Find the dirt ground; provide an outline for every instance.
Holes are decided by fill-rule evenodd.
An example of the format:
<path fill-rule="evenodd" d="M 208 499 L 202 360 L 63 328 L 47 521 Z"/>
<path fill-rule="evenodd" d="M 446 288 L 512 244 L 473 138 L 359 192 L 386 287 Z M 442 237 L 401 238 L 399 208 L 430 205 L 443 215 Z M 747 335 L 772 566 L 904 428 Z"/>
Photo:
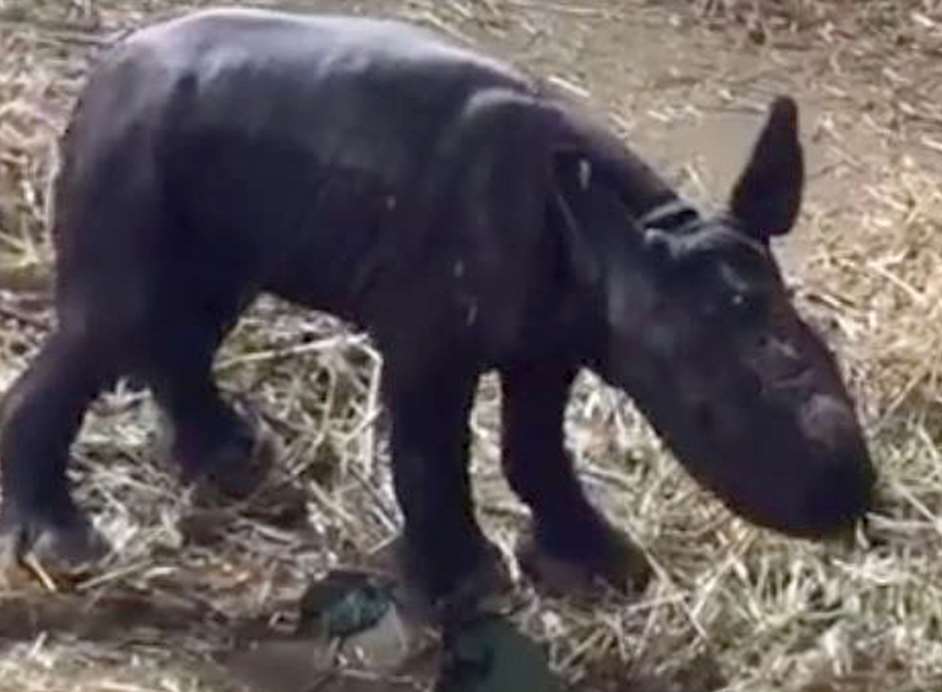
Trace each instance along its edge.
<path fill-rule="evenodd" d="M 882 506 L 855 546 L 824 546 L 786 539 L 740 523 L 689 481 L 623 397 L 586 375 L 570 408 L 568 431 L 586 483 L 596 501 L 646 549 L 658 576 L 637 599 L 583 604 L 531 596 L 514 620 L 545 646 L 554 667 L 578 690 L 861 692 L 942 690 L 942 569 L 938 564 L 942 509 L 940 362 L 942 353 L 942 55 L 942 6 L 935 0 L 851 3 L 802 0 L 401 0 L 296 2 L 281 7 L 397 16 L 421 22 L 511 60 L 608 112 L 612 127 L 693 198 L 709 206 L 722 204 L 774 94 L 791 93 L 801 104 L 803 137 L 809 153 L 809 186 L 800 227 L 778 247 L 803 311 L 830 336 L 858 399 L 881 473 Z M 183 492 L 155 457 L 154 410 L 146 395 L 123 386 L 98 401 L 75 448 L 77 495 L 118 549 L 103 569 L 63 585 L 22 578 L 0 588 L 0 691 L 191 691 L 261 689 L 251 671 L 224 663 L 247 642 L 291 629 L 299 595 L 312 576 L 333 565 L 355 562 L 388 542 L 397 524 L 377 397 L 378 358 L 367 341 L 332 320 L 267 300 L 252 309 L 229 340 L 216 366 L 225 390 L 279 434 L 278 474 L 259 496 L 238 507 L 219 507 Z M 46 233 L 48 186 L 56 161 L 55 141 L 94 53 L 122 32 L 198 4 L 165 0 L 0 0 L 0 392 L 22 370 L 51 320 L 46 289 L 51 269 Z M 485 380 L 473 420 L 476 490 L 487 531 L 508 554 L 525 515 L 497 473 L 497 388 Z M 269 689 L 294 689 L 286 662 L 268 674 Z"/>

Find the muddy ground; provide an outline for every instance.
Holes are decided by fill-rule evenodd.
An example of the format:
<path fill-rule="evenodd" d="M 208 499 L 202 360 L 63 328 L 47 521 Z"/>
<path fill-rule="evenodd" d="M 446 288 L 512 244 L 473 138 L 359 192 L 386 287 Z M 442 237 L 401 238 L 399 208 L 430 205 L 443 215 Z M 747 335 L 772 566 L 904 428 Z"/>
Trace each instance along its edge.
<path fill-rule="evenodd" d="M 851 548 L 790 541 L 744 525 L 691 484 L 622 397 L 586 377 L 569 412 L 570 439 L 593 497 L 645 547 L 659 575 L 644 596 L 589 605 L 532 598 L 515 620 L 544 645 L 553 665 L 577 690 L 641 691 L 652 689 L 817 691 L 942 690 L 942 571 L 937 566 L 942 479 L 939 469 L 939 365 L 942 346 L 938 266 L 942 212 L 942 15 L 935 1 L 853 3 L 698 0 L 443 0 L 298 2 L 279 6 L 397 16 L 423 23 L 506 57 L 608 113 L 613 128 L 691 196 L 709 206 L 722 204 L 773 96 L 786 92 L 799 100 L 809 165 L 807 200 L 800 227 L 778 247 L 802 307 L 831 337 L 856 392 L 881 469 L 888 504 L 874 520 L 874 533 Z M 237 508 L 208 505 L 182 491 L 154 456 L 154 412 L 145 394 L 121 387 L 98 402 L 75 449 L 78 495 L 119 550 L 102 569 L 68 584 L 43 584 L 25 574 L 0 589 L 0 690 L 253 690 L 257 674 L 223 664 L 234 650 L 291 628 L 298 596 L 314 574 L 382 548 L 397 527 L 377 400 L 378 359 L 368 343 L 329 319 L 264 300 L 243 321 L 221 354 L 217 369 L 226 391 L 256 411 L 280 436 L 279 473 L 259 497 Z M 56 158 L 54 144 L 90 59 L 121 32 L 196 4 L 158 0 L 0 0 L 0 390 L 22 370 L 48 326 L 47 189 Z M 496 473 L 497 395 L 493 381 L 486 381 L 474 417 L 476 476 L 482 521 L 507 552 L 525 516 Z"/>

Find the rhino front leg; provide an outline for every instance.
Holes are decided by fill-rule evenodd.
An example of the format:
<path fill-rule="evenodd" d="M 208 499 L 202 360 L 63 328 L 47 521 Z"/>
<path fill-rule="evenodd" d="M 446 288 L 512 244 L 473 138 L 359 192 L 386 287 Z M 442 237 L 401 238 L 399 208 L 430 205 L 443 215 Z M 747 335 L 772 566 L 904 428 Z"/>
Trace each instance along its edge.
<path fill-rule="evenodd" d="M 503 391 L 503 461 L 505 473 L 513 489 L 531 508 L 533 517 L 530 534 L 521 542 L 518 554 L 522 568 L 540 585 L 557 592 L 582 591 L 598 576 L 620 590 L 641 590 L 649 580 L 650 569 L 639 549 L 609 524 L 587 500 L 564 447 L 563 421 L 569 392 L 576 370 L 563 363 L 519 363 L 501 371 Z"/>
<path fill-rule="evenodd" d="M 496 550 L 484 537 L 474 516 L 468 470 L 469 438 L 468 418 L 476 385 L 476 373 L 457 373 L 445 368 L 433 370 L 423 367 L 421 376 L 405 376 L 405 369 L 397 367 L 395 359 L 387 359 L 384 375 L 384 392 L 392 417 L 392 452 L 395 492 L 405 520 L 404 532 L 399 547 L 399 558 L 407 578 L 419 591 L 424 605 L 431 605 L 438 610 L 471 607 L 480 597 L 506 586 L 507 577 Z"/>

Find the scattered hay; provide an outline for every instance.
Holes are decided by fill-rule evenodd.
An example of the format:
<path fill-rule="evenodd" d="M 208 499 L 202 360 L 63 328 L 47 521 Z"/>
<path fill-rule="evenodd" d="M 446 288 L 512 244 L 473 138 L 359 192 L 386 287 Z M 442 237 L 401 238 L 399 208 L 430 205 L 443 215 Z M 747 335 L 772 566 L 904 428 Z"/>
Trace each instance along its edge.
<path fill-rule="evenodd" d="M 939 563 L 942 474 L 939 463 L 942 332 L 942 176 L 939 163 L 942 84 L 937 75 L 942 13 L 938 1 L 868 2 L 701 0 L 661 7 L 632 2 L 529 3 L 518 0 L 414 1 L 375 5 L 496 46 L 610 104 L 622 131 L 640 133 L 639 101 L 664 129 L 716 107 L 739 106 L 739 92 L 763 93 L 769 72 L 788 70 L 790 55 L 800 54 L 815 70 L 813 90 L 827 101 L 809 136 L 823 140 L 851 184 L 833 197 L 812 191 L 801 232 L 813 239 L 794 279 L 803 308 L 828 329 L 858 395 L 882 474 L 884 504 L 856 546 L 822 546 L 780 538 L 734 519 L 686 478 L 624 398 L 586 375 L 578 386 L 567 416 L 570 438 L 589 492 L 647 551 L 659 575 L 643 598 L 629 603 L 612 598 L 590 605 L 533 597 L 515 620 L 546 646 L 552 661 L 579 689 L 642 690 L 628 681 L 653 676 L 686 691 L 780 689 L 804 692 L 942 690 L 942 568 Z M 145 395 L 123 386 L 97 403 L 76 449 L 78 496 L 120 550 L 103 572 L 78 581 L 59 612 L 31 587 L 0 590 L 0 639 L 8 641 L 0 666 L 0 690 L 214 690 L 231 688 L 205 662 L 254 626 L 290 628 L 297 599 L 312 575 L 377 551 L 390 540 L 399 520 L 391 489 L 378 393 L 379 358 L 369 342 L 332 320 L 265 299 L 256 305 L 227 342 L 216 366 L 226 391 L 278 433 L 283 442 L 278 475 L 259 498 L 224 510 L 184 493 L 153 456 L 154 411 Z M 171 1 L 0 2 L 0 390 L 23 368 L 51 321 L 45 292 L 51 265 L 46 229 L 57 133 L 96 49 L 123 29 L 180 8 Z M 494 378 L 484 380 L 473 416 L 476 492 L 486 530 L 508 554 L 525 515 L 497 471 L 499 393 Z M 615 92 L 636 76 L 606 50 L 620 39 L 606 25 L 628 26 L 629 20 L 711 51 L 702 69 L 653 83 L 638 101 Z M 731 43 L 764 70 L 752 76 L 714 70 L 711 56 L 726 55 Z M 689 190 L 709 193 L 695 160 L 679 176 Z"/>

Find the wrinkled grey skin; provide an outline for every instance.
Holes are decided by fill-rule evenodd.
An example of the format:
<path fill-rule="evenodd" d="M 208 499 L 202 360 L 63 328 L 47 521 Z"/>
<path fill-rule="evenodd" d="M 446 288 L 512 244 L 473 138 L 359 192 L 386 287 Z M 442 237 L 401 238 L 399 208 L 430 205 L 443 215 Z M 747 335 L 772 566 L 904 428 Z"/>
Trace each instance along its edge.
<path fill-rule="evenodd" d="M 214 351 L 243 308 L 262 291 L 335 314 L 368 330 L 384 354 L 384 396 L 391 413 L 395 489 L 405 517 L 402 562 L 421 592 L 435 600 L 494 581 L 493 551 L 477 526 L 469 492 L 467 418 L 479 375 L 497 368 L 503 384 L 503 462 L 509 481 L 533 512 L 533 530 L 520 551 L 529 570 L 561 583 L 596 574 L 618 584 L 646 573 L 633 547 L 588 504 L 563 447 L 562 418 L 570 384 L 580 367 L 590 367 L 632 396 L 691 474 L 742 516 L 792 535 L 820 537 L 847 525 L 867 511 L 874 476 L 854 410 L 830 353 L 790 305 L 768 238 L 790 231 L 798 213 L 804 179 L 796 105 L 786 98 L 775 101 L 754 152 L 721 217 L 702 217 L 602 126 L 511 68 L 401 23 L 337 17 L 302 18 L 255 11 L 215 11 L 166 23 L 134 34 L 105 56 L 89 80 L 64 140 L 64 165 L 56 187 L 57 328 L 4 399 L 0 448 L 3 467 L 0 548 L 13 560 L 32 550 L 70 564 L 98 556 L 105 546 L 70 497 L 65 474 L 69 448 L 89 401 L 119 376 L 132 374 L 146 381 L 174 425 L 174 456 L 187 479 L 208 478 L 232 493 L 248 493 L 258 480 L 245 470 L 253 433 L 220 398 L 210 372 Z"/>

